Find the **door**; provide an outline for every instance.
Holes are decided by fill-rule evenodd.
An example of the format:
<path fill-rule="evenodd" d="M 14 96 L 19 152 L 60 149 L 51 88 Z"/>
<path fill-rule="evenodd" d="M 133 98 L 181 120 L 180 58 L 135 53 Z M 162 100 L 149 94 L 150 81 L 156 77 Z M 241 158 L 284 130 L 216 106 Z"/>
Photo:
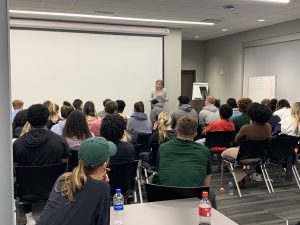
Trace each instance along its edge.
<path fill-rule="evenodd" d="M 195 82 L 195 77 L 196 71 L 194 70 L 182 70 L 181 77 L 181 95 L 187 96 L 192 100 L 193 83 Z"/>

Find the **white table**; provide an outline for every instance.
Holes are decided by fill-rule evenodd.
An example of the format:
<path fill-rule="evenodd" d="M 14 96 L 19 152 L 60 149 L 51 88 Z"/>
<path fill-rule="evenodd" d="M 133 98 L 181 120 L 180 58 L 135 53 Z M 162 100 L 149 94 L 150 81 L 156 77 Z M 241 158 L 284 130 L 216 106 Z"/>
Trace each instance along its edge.
<path fill-rule="evenodd" d="M 124 225 L 198 225 L 199 223 L 198 209 L 199 199 L 180 199 L 182 200 L 162 201 L 158 202 L 146 203 L 127 205 L 124 206 Z M 216 210 L 212 208 L 211 225 L 238 225 L 236 223 L 225 216 Z M 111 220 L 110 224 L 113 225 L 115 220 L 115 216 L 113 208 L 111 208 Z"/>

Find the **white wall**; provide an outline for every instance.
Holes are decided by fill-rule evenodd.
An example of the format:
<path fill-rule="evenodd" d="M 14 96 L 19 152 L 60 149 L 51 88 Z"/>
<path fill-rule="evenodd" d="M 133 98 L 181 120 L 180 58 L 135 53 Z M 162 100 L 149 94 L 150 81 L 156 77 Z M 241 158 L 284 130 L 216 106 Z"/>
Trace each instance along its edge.
<path fill-rule="evenodd" d="M 260 39 L 267 38 L 299 32 L 300 32 L 300 19 L 292 21 L 266 27 L 244 32 L 220 38 L 209 40 L 204 43 L 204 81 L 209 83 L 210 93 L 216 97 L 221 99 L 223 103 L 229 97 L 241 98 L 242 94 L 243 61 L 243 43 L 246 42 Z M 223 67 L 224 73 L 223 77 L 220 75 L 220 71 Z"/>
<path fill-rule="evenodd" d="M 203 80 L 203 63 L 204 57 L 203 59 L 204 51 L 204 46 L 202 41 L 195 41 L 185 40 L 183 41 L 182 42 L 182 70 L 195 70 L 196 72 L 196 82 L 202 82 Z"/>
<path fill-rule="evenodd" d="M 178 108 L 178 102 L 177 98 L 181 93 L 181 47 L 182 37 L 181 30 L 176 29 L 172 29 L 170 35 L 166 36 L 164 40 L 164 75 L 165 85 L 169 99 L 169 101 L 167 104 L 168 109 L 172 112 Z"/>

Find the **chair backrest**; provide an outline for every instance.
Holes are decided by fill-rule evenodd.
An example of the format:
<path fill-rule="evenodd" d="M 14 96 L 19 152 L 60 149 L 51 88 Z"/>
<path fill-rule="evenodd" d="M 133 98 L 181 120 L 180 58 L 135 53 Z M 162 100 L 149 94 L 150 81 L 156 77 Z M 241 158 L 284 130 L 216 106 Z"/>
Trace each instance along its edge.
<path fill-rule="evenodd" d="M 40 166 L 16 166 L 15 169 L 16 175 L 17 193 L 16 191 L 17 196 L 21 198 L 21 199 L 25 198 L 30 195 L 39 196 L 45 196 L 49 195 L 58 177 L 62 175 L 66 171 L 67 163 L 62 163 L 60 164 Z"/>
<path fill-rule="evenodd" d="M 134 144 L 135 152 L 135 159 L 138 160 L 139 160 L 139 155 L 141 152 L 141 148 L 142 148 L 141 144 L 136 144 L 135 146 Z"/>
<path fill-rule="evenodd" d="M 149 152 L 150 150 L 150 144 L 149 142 L 151 134 L 138 134 L 138 144 L 142 145 L 141 146 L 141 151 L 139 152 Z"/>
<path fill-rule="evenodd" d="M 237 161 L 240 161 L 248 159 L 255 159 L 259 158 L 263 159 L 263 158 L 267 157 L 268 152 L 269 148 L 270 140 L 268 139 L 266 140 L 251 140 L 243 141 L 240 146 L 237 158 Z"/>
<path fill-rule="evenodd" d="M 78 151 L 74 150 L 70 150 L 71 154 L 70 158 L 69 156 L 68 167 L 67 171 L 70 172 L 76 167 L 78 166 Z"/>
<path fill-rule="evenodd" d="M 271 139 L 271 145 L 268 156 L 269 160 L 269 162 L 279 164 L 285 164 L 290 156 L 292 155 L 295 156 L 294 148 L 296 147 L 297 143 L 297 138 L 292 136 L 284 135 L 278 135 L 280 136 L 276 136 Z"/>
<path fill-rule="evenodd" d="M 135 161 L 123 163 L 111 163 L 109 167 L 110 167 L 109 177 L 110 181 L 109 181 L 111 188 L 111 195 L 115 194 L 115 191 L 117 188 L 122 190 L 123 195 L 124 194 L 129 190 L 130 190 L 134 189 L 134 185 L 133 181 L 135 180 L 137 170 L 138 162 L 137 160 Z"/>
<path fill-rule="evenodd" d="M 162 201 L 167 200 L 171 200 L 189 198 L 194 198 L 196 197 L 201 199 L 202 197 L 202 192 L 205 191 L 209 192 L 209 187 L 201 186 L 203 187 L 175 187 L 159 185 L 146 183 L 145 185 L 146 189 L 147 197 L 148 202 Z"/>
<path fill-rule="evenodd" d="M 155 143 L 153 145 L 152 143 L 151 152 L 151 158 L 150 165 L 154 167 L 158 166 L 157 165 L 157 156 L 160 145 L 161 144 Z"/>
<path fill-rule="evenodd" d="M 230 142 L 231 142 L 234 132 L 232 131 L 220 131 L 218 132 L 207 132 L 206 135 L 206 142 L 205 144 L 208 148 L 219 147 L 229 148 L 231 144 Z"/>

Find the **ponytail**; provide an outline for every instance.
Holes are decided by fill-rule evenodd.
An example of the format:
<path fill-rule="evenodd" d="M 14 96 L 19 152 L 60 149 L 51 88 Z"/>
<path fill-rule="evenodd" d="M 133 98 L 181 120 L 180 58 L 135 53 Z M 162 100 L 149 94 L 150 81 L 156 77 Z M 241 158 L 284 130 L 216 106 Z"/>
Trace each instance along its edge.
<path fill-rule="evenodd" d="M 81 190 L 85 184 L 87 180 L 87 176 L 92 172 L 88 170 L 85 165 L 85 162 L 81 160 L 78 161 L 78 166 L 74 168 L 72 172 L 70 173 L 64 173 L 60 178 L 62 181 L 62 185 L 60 189 L 61 190 L 56 190 L 56 191 L 61 193 L 62 196 L 67 197 L 70 201 L 74 201 L 74 196 L 76 192 Z"/>
<path fill-rule="evenodd" d="M 158 140 L 159 144 L 163 143 L 165 140 L 168 128 L 171 124 L 171 117 L 169 113 L 165 112 L 161 112 L 158 117 L 158 131 L 159 135 L 158 136 Z"/>

